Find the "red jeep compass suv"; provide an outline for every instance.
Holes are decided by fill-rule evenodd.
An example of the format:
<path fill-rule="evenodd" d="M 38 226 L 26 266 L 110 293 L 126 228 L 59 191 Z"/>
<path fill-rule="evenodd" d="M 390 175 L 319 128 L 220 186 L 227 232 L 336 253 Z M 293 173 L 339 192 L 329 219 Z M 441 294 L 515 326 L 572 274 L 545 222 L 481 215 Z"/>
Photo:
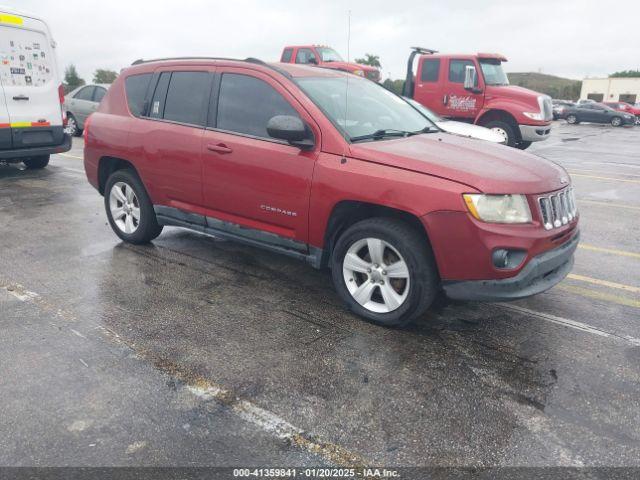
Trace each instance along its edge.
<path fill-rule="evenodd" d="M 126 242 L 145 243 L 157 237 L 165 225 L 178 226 L 264 248 L 305 260 L 317 268 L 330 267 L 336 290 L 352 311 L 369 320 L 384 325 L 405 324 L 424 313 L 440 289 L 456 299 L 511 300 L 539 293 L 561 281 L 571 269 L 579 235 L 577 210 L 569 177 L 563 168 L 539 157 L 498 145 L 443 133 L 404 100 L 375 83 L 349 73 L 305 66 L 264 63 L 258 60 L 176 59 L 138 62 L 120 74 L 85 128 L 85 168 L 89 181 L 104 197 L 107 217 L 115 233 Z"/>

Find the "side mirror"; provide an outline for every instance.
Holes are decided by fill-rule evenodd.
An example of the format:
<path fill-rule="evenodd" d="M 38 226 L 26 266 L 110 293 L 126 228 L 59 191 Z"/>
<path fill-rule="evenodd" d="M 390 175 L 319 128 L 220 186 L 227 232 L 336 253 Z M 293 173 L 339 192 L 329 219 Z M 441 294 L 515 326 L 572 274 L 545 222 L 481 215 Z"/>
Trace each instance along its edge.
<path fill-rule="evenodd" d="M 311 133 L 301 119 L 296 116 L 286 115 L 278 115 L 271 118 L 267 124 L 267 132 L 271 137 L 287 141 L 291 145 L 296 146 L 303 150 L 308 150 L 313 148 L 315 144 Z"/>
<path fill-rule="evenodd" d="M 464 89 L 467 90 L 474 91 L 478 90 L 476 86 L 477 74 L 475 66 L 467 65 L 465 68 Z"/>

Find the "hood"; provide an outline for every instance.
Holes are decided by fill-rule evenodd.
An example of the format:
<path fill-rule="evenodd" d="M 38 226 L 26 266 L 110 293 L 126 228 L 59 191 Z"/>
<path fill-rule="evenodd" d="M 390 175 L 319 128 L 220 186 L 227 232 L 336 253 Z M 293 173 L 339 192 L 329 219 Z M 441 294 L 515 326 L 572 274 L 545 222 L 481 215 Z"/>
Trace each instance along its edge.
<path fill-rule="evenodd" d="M 485 95 L 493 95 L 507 98 L 516 99 L 522 102 L 530 102 L 537 107 L 537 97 L 543 94 L 523 87 L 513 85 L 487 85 Z"/>
<path fill-rule="evenodd" d="M 470 186 L 483 193 L 506 194 L 537 194 L 557 190 L 569 184 L 569 176 L 561 166 L 537 156 L 520 150 L 489 142 L 482 142 L 453 135 L 431 133 L 402 138 L 351 144 L 352 157 L 359 159 L 397 167 L 447 179 Z"/>
<path fill-rule="evenodd" d="M 435 121 L 438 127 L 448 133 L 462 136 L 472 138 L 498 143 L 504 142 L 504 137 L 490 129 L 481 126 L 468 123 L 449 120 Z"/>
<path fill-rule="evenodd" d="M 342 62 L 335 61 L 331 62 L 323 62 L 323 66 L 336 69 L 352 71 L 354 70 L 373 71 L 378 71 L 378 69 L 374 67 L 351 62 Z"/>

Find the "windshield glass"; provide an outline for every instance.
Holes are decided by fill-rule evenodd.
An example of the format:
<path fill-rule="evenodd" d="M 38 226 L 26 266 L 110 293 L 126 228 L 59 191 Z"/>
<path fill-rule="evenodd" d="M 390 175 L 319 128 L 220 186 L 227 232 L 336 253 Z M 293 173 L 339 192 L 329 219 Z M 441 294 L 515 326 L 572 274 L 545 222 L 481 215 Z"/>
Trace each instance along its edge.
<path fill-rule="evenodd" d="M 309 77 L 296 79 L 299 85 L 316 105 L 323 110 L 329 119 L 350 141 L 356 138 L 371 135 L 382 130 L 392 130 L 396 132 L 407 132 L 414 133 L 430 128 L 437 130 L 433 124 L 400 97 L 388 91 L 376 83 L 366 79 L 347 75 L 340 77 Z M 386 137 L 377 137 L 369 140 L 376 140 Z"/>
<path fill-rule="evenodd" d="M 324 62 L 342 62 L 343 60 L 341 57 L 334 49 L 326 47 L 317 47 L 316 49 L 319 54 Z"/>
<path fill-rule="evenodd" d="M 427 118 L 433 122 L 442 122 L 446 120 L 430 110 L 421 104 L 414 100 L 406 97 L 402 97 Z"/>
<path fill-rule="evenodd" d="M 495 59 L 481 59 L 480 62 L 486 85 L 509 85 L 508 77 L 504 72 L 500 61 Z"/>

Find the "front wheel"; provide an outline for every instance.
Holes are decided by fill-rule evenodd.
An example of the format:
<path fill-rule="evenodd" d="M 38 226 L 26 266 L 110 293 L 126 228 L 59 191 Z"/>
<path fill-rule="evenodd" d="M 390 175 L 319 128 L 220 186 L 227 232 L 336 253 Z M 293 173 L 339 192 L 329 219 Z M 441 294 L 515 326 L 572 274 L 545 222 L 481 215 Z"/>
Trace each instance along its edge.
<path fill-rule="evenodd" d="M 617 116 L 616 116 L 612 118 L 610 122 L 612 126 L 617 127 L 621 126 L 622 124 L 622 118 Z"/>
<path fill-rule="evenodd" d="M 502 121 L 494 120 L 495 121 L 490 121 L 483 125 L 485 127 L 490 129 L 504 138 L 504 144 L 511 147 L 515 147 L 517 143 L 517 139 L 515 131 L 512 125 Z"/>
<path fill-rule="evenodd" d="M 371 322 L 385 326 L 405 325 L 424 314 L 435 298 L 439 285 L 438 276 L 433 255 L 424 236 L 401 220 L 386 218 L 373 218 L 358 222 L 346 230 L 339 238 L 332 253 L 331 262 L 332 277 L 336 290 L 350 310 Z"/>
<path fill-rule="evenodd" d="M 138 176 L 132 169 L 117 170 L 106 181 L 104 200 L 107 216 L 110 224 L 115 233 L 123 240 L 129 243 L 138 244 L 147 243 L 156 238 L 161 232 L 163 227 L 159 225 L 151 202 L 145 188 Z"/>
<path fill-rule="evenodd" d="M 48 164 L 50 159 L 50 155 L 40 155 L 42 156 L 31 157 L 23 160 L 23 162 L 28 169 L 41 169 L 45 168 Z"/>
<path fill-rule="evenodd" d="M 572 124 L 578 124 L 579 122 L 576 116 L 572 114 L 570 116 L 569 114 L 566 118 L 567 123 Z"/>

